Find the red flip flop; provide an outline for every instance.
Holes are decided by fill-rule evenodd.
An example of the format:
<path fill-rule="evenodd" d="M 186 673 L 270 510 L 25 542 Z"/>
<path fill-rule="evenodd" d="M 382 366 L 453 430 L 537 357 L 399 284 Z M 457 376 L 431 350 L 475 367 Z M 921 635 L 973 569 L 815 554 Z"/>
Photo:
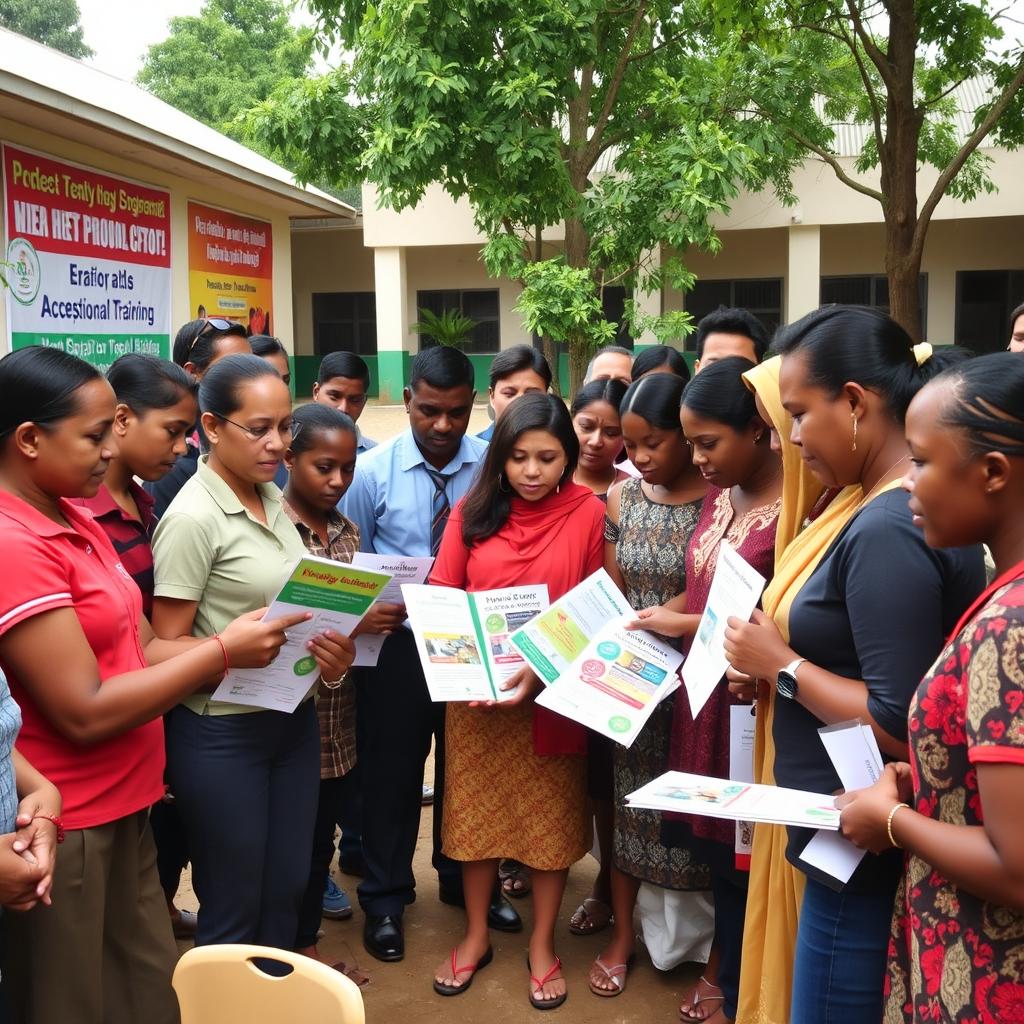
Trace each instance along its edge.
<path fill-rule="evenodd" d="M 439 994 L 447 997 L 461 994 L 469 989 L 477 971 L 481 970 L 493 961 L 493 948 L 489 947 L 477 963 L 461 967 L 457 966 L 457 947 L 452 950 L 451 958 L 452 976 L 456 979 L 463 973 L 470 972 L 466 980 L 458 985 L 446 985 L 435 978 L 433 982 L 433 989 Z"/>
<path fill-rule="evenodd" d="M 529 996 L 529 1001 L 534 1008 L 540 1010 L 549 1010 L 554 1009 L 564 1004 L 567 998 L 567 992 L 560 996 L 550 1000 L 536 998 L 535 993 L 541 991 L 543 987 L 562 967 L 562 963 L 559 957 L 555 956 L 555 962 L 543 978 L 539 979 L 532 975 L 532 968 L 527 955 L 527 962 L 531 983 L 534 987 Z"/>

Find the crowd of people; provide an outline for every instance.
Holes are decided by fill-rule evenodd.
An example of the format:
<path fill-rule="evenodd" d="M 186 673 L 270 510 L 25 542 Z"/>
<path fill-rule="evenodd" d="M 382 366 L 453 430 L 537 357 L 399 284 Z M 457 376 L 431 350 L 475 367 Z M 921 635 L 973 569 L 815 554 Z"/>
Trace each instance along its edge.
<path fill-rule="evenodd" d="M 383 962 L 403 959 L 427 756 L 436 752 L 432 860 L 442 902 L 465 909 L 465 927 L 425 984 L 442 997 L 464 996 L 495 955 L 489 932 L 523 929 L 512 899 L 533 896 L 523 996 L 538 1011 L 559 1007 L 579 984 L 596 998 L 624 998 L 635 958 L 638 893 L 653 886 L 683 919 L 702 893 L 714 896 L 706 969 L 677 1012 L 682 1021 L 794 1024 L 1024 1020 L 1024 414 L 1024 307 L 1011 317 L 1011 351 L 982 357 L 917 344 L 886 314 L 866 307 L 828 306 L 780 329 L 773 338 L 750 312 L 719 308 L 697 325 L 695 373 L 673 348 L 599 350 L 569 406 L 551 392 L 552 370 L 532 346 L 503 350 L 490 366 L 491 427 L 477 437 L 467 432 L 476 396 L 472 363 L 454 347 L 427 347 L 414 358 L 404 396 L 409 429 L 378 445 L 359 431 L 371 379 L 364 360 L 344 351 L 323 358 L 311 402 L 293 408 L 284 346 L 223 319 L 202 317 L 178 331 L 171 360 L 123 355 L 106 374 L 57 348 L 25 347 L 0 360 L 0 540 L 6 583 L 0 595 L 0 882 L 4 1013 L 19 1024 L 172 1024 L 179 1016 L 170 981 L 178 937 L 292 949 L 317 959 L 320 919 L 353 913 L 332 875 L 333 858 L 359 881 L 365 950 Z M 319 676 L 292 714 L 210 699 L 227 670 L 268 666 L 306 614 L 263 618 L 294 560 L 307 552 L 346 563 L 358 552 L 434 558 L 430 584 L 474 591 L 544 583 L 553 601 L 603 567 L 638 613 L 628 628 L 649 630 L 685 653 L 697 630 L 724 543 L 769 581 L 758 610 L 725 630 L 729 670 L 695 719 L 683 690 L 663 701 L 628 748 L 535 704 L 542 683 L 526 666 L 505 682 L 502 701 L 432 704 L 403 605 L 376 602 L 352 636 L 318 632 L 306 642 Z M 755 718 L 755 781 L 837 796 L 843 836 L 868 853 L 843 885 L 803 857 L 810 830 L 757 824 L 747 846 L 732 821 L 630 808 L 624 797 L 670 769 L 728 779 L 732 709 L 747 704 Z M 817 730 L 856 719 L 871 731 L 886 763 L 877 784 L 846 794 Z M 601 867 L 583 904 L 562 916 L 567 873 L 595 844 Z M 607 935 L 585 978 L 565 977 L 558 946 L 601 931 Z M 359 633 L 383 636 L 375 667 L 353 667 Z M 190 863 L 198 915 L 174 905 L 182 872 Z M 335 965 L 359 985 L 368 978 L 352 964 Z"/>

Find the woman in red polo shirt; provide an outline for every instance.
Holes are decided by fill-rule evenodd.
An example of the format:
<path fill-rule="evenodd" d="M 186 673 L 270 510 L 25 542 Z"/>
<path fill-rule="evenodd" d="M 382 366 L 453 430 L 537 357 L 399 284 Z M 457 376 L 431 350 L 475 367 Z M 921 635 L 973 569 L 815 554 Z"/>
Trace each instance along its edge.
<path fill-rule="evenodd" d="M 8 952 L 3 974 L 15 1019 L 41 1024 L 174 1024 L 179 1014 L 170 982 L 176 952 L 158 878 L 146 810 L 163 792 L 164 749 L 161 714 L 189 693 L 220 680 L 227 666 L 268 665 L 284 641 L 284 629 L 302 619 L 300 615 L 261 624 L 258 612 L 234 621 L 217 639 L 166 641 L 156 638 L 142 612 L 141 594 L 93 517 L 66 498 L 94 496 L 117 449 L 112 430 L 117 401 L 97 369 L 57 349 L 29 347 L 0 359 L 0 550 L 5 582 L 0 591 L 0 663 L 24 717 L 17 748 L 61 790 L 66 838 L 54 874 L 53 907 L 10 916 Z M 327 675 L 338 676 L 338 643 L 324 640 L 313 650 Z"/>

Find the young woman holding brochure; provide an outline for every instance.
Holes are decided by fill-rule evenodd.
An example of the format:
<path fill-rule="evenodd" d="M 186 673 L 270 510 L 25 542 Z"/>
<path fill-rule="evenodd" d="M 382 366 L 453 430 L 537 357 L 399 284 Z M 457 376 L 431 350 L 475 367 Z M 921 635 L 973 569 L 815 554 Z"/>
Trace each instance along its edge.
<path fill-rule="evenodd" d="M 102 528 L 89 514 L 66 499 L 94 497 L 118 448 L 113 432 L 117 403 L 112 389 L 96 368 L 57 349 L 29 346 L 0 359 L 0 551 L 6 574 L 0 601 L 0 666 L 23 713 L 18 750 L 60 790 L 63 822 L 47 819 L 32 823 L 63 843 L 53 879 L 52 904 L 5 917 L 10 939 L 2 976 L 17 1019 L 52 1024 L 74 1021 L 84 1024 L 175 1024 L 179 1012 L 169 980 L 177 954 L 156 868 L 148 808 L 164 793 L 163 712 L 188 695 L 221 680 L 226 666 L 250 667 L 268 665 L 284 641 L 284 629 L 302 620 L 301 614 L 260 624 L 258 614 L 225 620 L 218 635 L 172 643 L 156 638 L 142 611 L 141 594 Z"/>
<path fill-rule="evenodd" d="M 672 374 L 651 374 L 629 386 L 620 407 L 626 450 L 641 477 L 615 485 L 609 494 L 605 532 L 605 567 L 635 609 L 664 603 L 687 589 L 684 553 L 699 516 L 707 485 L 693 465 L 679 422 L 679 405 L 686 382 Z M 676 694 L 660 704 L 630 748 L 614 747 L 614 787 L 615 809 L 611 887 L 615 923 L 611 940 L 590 968 L 590 991 L 599 996 L 618 996 L 624 989 L 634 946 L 633 912 L 641 881 L 672 890 L 707 890 L 710 886 L 707 865 L 689 856 L 688 850 L 667 848 L 661 841 L 661 816 L 655 812 L 624 807 L 623 797 L 666 771 L 674 700 Z"/>
<path fill-rule="evenodd" d="M 320 770 L 319 728 L 311 692 L 291 715 L 194 697 L 175 707 L 167 719 L 168 776 L 190 834 L 194 886 L 200 901 L 198 943 L 250 942 L 289 949 L 295 944 L 299 906 L 308 882 Z M 281 492 L 272 482 L 293 435 L 290 393 L 273 366 L 252 354 L 223 358 L 205 374 L 199 392 L 202 423 L 210 449 L 161 520 L 154 536 L 155 574 L 154 628 L 164 637 L 211 636 L 233 615 L 269 603 L 305 545 L 283 507 Z M 314 637 L 309 646 L 327 683 L 340 682 L 355 655 L 349 638 L 332 633 Z"/>
<path fill-rule="evenodd" d="M 779 392 L 793 420 L 792 437 L 808 464 L 827 486 L 846 486 L 824 513 L 789 546 L 764 597 L 764 609 L 746 624 L 731 618 L 726 633 L 726 650 L 734 670 L 772 686 L 775 783 L 828 794 L 842 787 L 818 734 L 820 726 L 858 718 L 870 724 L 883 754 L 899 757 L 906 750 L 906 717 L 913 686 L 940 649 L 943 637 L 985 582 L 981 550 L 936 551 L 928 548 L 912 524 L 905 494 L 897 487 L 909 460 L 902 422 L 911 398 L 950 356 L 915 348 L 906 332 L 886 315 L 870 308 L 832 306 L 806 316 L 784 330 L 774 343 L 782 355 Z M 901 864 L 899 856 L 866 857 L 840 893 L 799 858 L 812 832 L 789 827 L 785 856 L 806 877 L 799 912 L 789 1018 L 795 1024 L 841 1020 L 846 1024 L 875 1024 L 880 1019 L 888 926 Z M 776 894 L 775 913 L 787 913 L 787 897 Z M 744 960 L 740 1016 L 749 973 Z M 784 991 L 785 982 L 776 977 L 764 982 Z M 764 884 L 765 878 L 752 872 L 751 885 Z M 744 953 L 758 934 L 745 936 Z"/>
<path fill-rule="evenodd" d="M 1021 964 L 1024 948 L 1024 554 L 1021 514 L 1024 494 L 1024 361 L 1008 352 L 981 357 L 940 376 L 913 399 L 906 419 L 912 463 L 903 482 L 915 524 L 931 547 L 986 543 L 995 557 L 998 578 L 964 614 L 949 636 L 949 641 L 918 687 L 909 714 L 910 763 L 890 764 L 876 785 L 845 797 L 840 826 L 845 837 L 876 853 L 900 846 L 908 856 L 897 902 L 889 949 L 885 1022 L 952 1020 L 1007 1021 L 1020 1019 L 1024 998 Z"/>
<path fill-rule="evenodd" d="M 531 868 L 535 917 L 528 953 L 530 1003 L 541 1010 L 561 1005 L 568 995 L 554 948 L 554 929 L 569 868 L 590 848 L 585 793 L 585 731 L 579 726 L 531 704 L 540 681 L 525 667 L 504 685 L 516 695 L 496 706 L 447 705 L 443 851 L 463 864 L 467 932 L 435 974 L 434 989 L 445 996 L 466 992 L 476 972 L 491 961 L 487 916 L 500 856 L 513 857 Z M 603 506 L 588 489 L 571 482 L 579 448 L 569 415 L 560 398 L 544 394 L 528 394 L 516 400 L 496 423 L 494 435 L 475 485 L 451 513 L 430 582 L 472 591 L 545 583 L 553 602 L 601 567 Z"/>

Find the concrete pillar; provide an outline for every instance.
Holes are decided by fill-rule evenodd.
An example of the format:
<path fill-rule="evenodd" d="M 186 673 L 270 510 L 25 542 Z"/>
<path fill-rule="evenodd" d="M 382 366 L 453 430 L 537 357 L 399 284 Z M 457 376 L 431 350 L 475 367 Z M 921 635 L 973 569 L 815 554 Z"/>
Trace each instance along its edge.
<path fill-rule="evenodd" d="M 785 322 L 790 323 L 819 307 L 820 299 L 821 256 L 820 251 L 820 228 L 816 225 L 793 225 L 788 228 L 788 261 L 786 281 Z"/>
<path fill-rule="evenodd" d="M 661 288 L 651 292 L 644 292 L 638 288 L 634 294 L 634 298 L 641 313 L 650 316 L 661 316 L 663 309 L 662 293 Z M 634 339 L 637 348 L 658 344 L 657 338 L 650 330 L 644 330 L 640 336 Z M 645 254 L 645 262 L 649 260 L 651 268 L 658 269 L 661 263 L 661 253 L 660 247 Z"/>
<path fill-rule="evenodd" d="M 401 402 L 405 382 L 405 353 L 409 350 L 410 326 L 406 264 L 406 249 L 402 247 L 381 247 L 374 250 L 375 296 L 377 331 L 379 398 L 382 402 Z"/>

